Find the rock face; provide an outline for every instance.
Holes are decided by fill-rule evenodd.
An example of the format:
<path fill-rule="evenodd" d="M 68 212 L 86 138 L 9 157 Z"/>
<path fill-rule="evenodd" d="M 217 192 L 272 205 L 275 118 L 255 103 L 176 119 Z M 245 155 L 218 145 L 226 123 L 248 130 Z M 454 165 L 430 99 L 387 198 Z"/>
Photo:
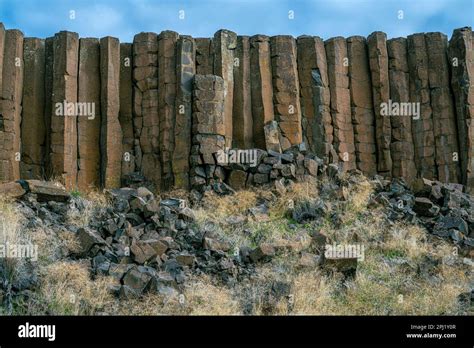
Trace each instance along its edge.
<path fill-rule="evenodd" d="M 313 152 L 321 158 L 328 159 L 332 148 L 333 138 L 333 131 L 332 120 L 330 110 L 330 97 L 329 82 L 327 70 L 326 53 L 323 40 L 319 37 L 301 36 L 297 40 L 298 64 L 298 71 L 300 87 L 300 95 L 302 114 L 302 125 L 304 141 L 308 144 L 308 149 Z"/>
<path fill-rule="evenodd" d="M 406 178 L 408 182 L 416 178 L 416 168 L 414 158 L 414 149 L 412 133 L 412 115 L 395 115 L 391 117 L 391 142 L 390 149 L 393 162 L 392 171 L 393 176 Z M 389 59 L 390 98 L 392 102 L 401 103 L 409 103 L 410 99 L 409 88 L 409 73 L 407 57 L 407 43 L 405 38 L 392 39 L 387 41 L 387 48 Z"/>
<path fill-rule="evenodd" d="M 239 36 L 227 30 L 220 30 L 211 38 L 194 38 L 170 31 L 136 34 L 133 43 L 121 43 L 112 37 L 79 39 L 77 34 L 63 31 L 47 39 L 25 38 L 19 30 L 7 30 L 0 22 L 0 181 L 41 178 L 60 179 L 68 189 L 88 190 L 95 187 L 146 186 L 153 190 L 186 189 L 198 188 L 223 193 L 252 185 L 273 185 L 284 192 L 281 180 L 305 180 L 328 168 L 330 177 L 339 166 L 344 170 L 358 169 L 368 175 L 402 178 L 410 184 L 416 177 L 466 185 L 469 191 L 474 185 L 473 133 L 471 118 L 473 101 L 471 84 L 473 65 L 472 30 L 468 27 L 455 30 L 449 44 L 446 35 L 439 33 L 424 33 L 388 40 L 383 32 L 374 32 L 367 39 L 360 36 L 331 38 L 325 42 L 320 37 L 306 36 Z"/>
<path fill-rule="evenodd" d="M 278 123 L 280 134 L 280 143 L 282 150 L 286 150 L 292 146 L 302 143 L 301 113 L 301 109 L 299 97 L 299 87 L 297 67 L 296 43 L 294 38 L 290 36 L 275 36 L 271 38 L 271 57 L 273 85 L 273 95 L 275 119 Z"/>
<path fill-rule="evenodd" d="M 20 161 L 21 155 L 20 151 L 21 115 L 22 111 L 21 107 L 24 69 L 23 56 L 23 33 L 17 30 L 7 30 L 3 32 L 3 25 L 0 29 L 0 47 L 4 47 L 0 103 L 0 182 L 5 182 L 20 179 Z"/>
<path fill-rule="evenodd" d="M 21 130 L 22 137 L 21 142 L 21 152 L 20 173 L 22 178 L 29 179 L 37 179 L 45 177 L 44 168 L 46 130 L 44 116 L 44 110 L 45 96 L 44 92 L 45 78 L 45 41 L 37 38 L 25 38 L 23 47 L 24 73 L 28 78 L 24 79 L 22 103 L 23 107 L 22 113 Z"/>
<path fill-rule="evenodd" d="M 472 120 L 474 116 L 474 87 L 472 86 L 474 78 L 474 61 L 473 34 L 471 28 L 468 27 L 454 30 L 452 37 L 449 43 L 449 65 L 451 73 L 451 84 L 454 96 L 457 124 L 460 154 L 461 182 L 468 187 L 469 191 L 473 193 L 474 187 L 474 152 L 473 148 L 474 134 L 474 123 Z"/>
<path fill-rule="evenodd" d="M 357 168 L 368 175 L 376 174 L 377 170 L 375 130 L 375 119 L 373 107 L 371 77 L 370 72 L 366 39 L 359 36 L 354 36 L 347 39 L 347 49 L 349 64 L 350 93 L 352 120 L 354 132 L 355 151 Z"/>
<path fill-rule="evenodd" d="M 417 174 L 422 177 L 429 179 L 435 179 L 437 176 L 435 162 L 435 146 L 434 131 L 432 115 L 432 110 L 430 102 L 430 95 L 428 75 L 428 58 L 427 54 L 424 34 L 415 34 L 407 37 L 408 56 L 408 60 L 410 79 L 410 102 L 419 104 L 419 118 L 417 115 L 412 121 L 412 131 L 414 143 L 415 155 L 415 162 L 417 169 Z"/>
<path fill-rule="evenodd" d="M 253 133 L 254 145 L 258 148 L 265 149 L 265 143 L 264 126 L 274 119 L 273 92 L 272 85 L 272 73 L 269 37 L 261 35 L 257 35 L 250 38 L 250 59 L 251 99 L 253 126 Z"/>
<path fill-rule="evenodd" d="M 103 187 L 108 188 L 115 188 L 120 187 L 121 182 L 122 136 L 122 132 L 119 120 L 119 87 L 120 65 L 120 46 L 118 38 L 106 37 L 100 40 L 100 56 L 101 78 L 101 133 L 100 137 L 101 159 L 101 182 Z"/>
<path fill-rule="evenodd" d="M 253 147 L 253 121 L 252 116 L 251 93 L 250 70 L 250 41 L 248 36 L 238 36 L 236 48 L 234 52 L 234 89 L 233 112 L 233 146 L 242 149 L 248 149 Z"/>
<path fill-rule="evenodd" d="M 369 61 L 372 83 L 374 108 L 375 114 L 375 130 L 377 149 L 377 169 L 380 174 L 388 176 L 392 176 L 392 160 L 390 151 L 391 135 L 391 119 L 389 115 L 382 115 L 382 103 L 388 103 L 390 96 L 389 86 L 388 55 L 386 41 L 386 34 L 381 32 L 375 32 L 368 36 L 367 40 L 369 56 Z"/>
<path fill-rule="evenodd" d="M 101 124 L 101 95 L 100 60 L 100 44 L 98 39 L 87 38 L 85 39 L 80 39 L 79 46 L 78 98 L 78 103 L 83 103 L 86 111 L 93 111 L 93 115 L 83 115 L 78 117 L 77 121 L 78 143 L 78 163 L 77 186 L 81 190 L 100 186 L 100 177 L 101 155 L 100 146 Z"/>
<path fill-rule="evenodd" d="M 351 102 L 349 84 L 348 67 L 349 65 L 347 51 L 346 40 L 341 37 L 330 38 L 325 43 L 331 99 L 331 113 L 334 130 L 334 146 L 340 161 L 343 165 L 344 170 L 356 169 L 356 161 L 354 141 L 354 134 L 351 113 Z"/>
<path fill-rule="evenodd" d="M 62 31 L 54 36 L 53 47 L 53 53 L 54 57 L 53 66 L 52 97 L 51 132 L 50 155 L 51 175 L 62 179 L 67 188 L 72 188 L 76 185 L 77 175 L 77 119 L 75 111 L 75 106 L 77 102 L 77 80 L 78 64 L 79 42 L 78 34 L 76 33 Z"/>

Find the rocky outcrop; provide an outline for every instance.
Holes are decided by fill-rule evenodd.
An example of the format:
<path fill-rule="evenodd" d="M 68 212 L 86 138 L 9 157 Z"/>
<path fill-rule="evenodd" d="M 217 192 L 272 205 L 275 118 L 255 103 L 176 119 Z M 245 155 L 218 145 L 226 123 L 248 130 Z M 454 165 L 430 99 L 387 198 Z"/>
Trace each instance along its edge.
<path fill-rule="evenodd" d="M 369 63 L 371 74 L 375 119 L 375 132 L 377 148 L 377 169 L 380 174 L 388 176 L 392 176 L 392 159 L 390 150 L 391 136 L 391 120 L 390 115 L 382 115 L 382 103 L 388 103 L 390 97 L 389 80 L 388 61 L 387 42 L 386 34 L 381 32 L 375 32 L 370 34 L 367 40 L 369 56 Z"/>
<path fill-rule="evenodd" d="M 44 116 L 44 111 L 45 97 L 44 93 L 45 81 L 45 41 L 37 38 L 25 38 L 23 47 L 24 75 L 28 77 L 24 79 L 22 103 L 23 107 L 21 121 L 21 151 L 20 174 L 21 178 L 28 179 L 37 179 L 45 177 L 44 168 L 46 130 Z"/>
<path fill-rule="evenodd" d="M 208 38 L 195 38 L 196 50 L 196 73 L 202 75 L 206 75 L 213 74 L 213 62 L 212 43 L 212 39 Z"/>
<path fill-rule="evenodd" d="M 377 169 L 375 131 L 375 119 L 373 107 L 371 77 L 368 56 L 366 38 L 358 36 L 354 36 L 347 39 L 347 48 L 349 68 L 350 94 L 352 119 L 354 134 L 354 140 L 357 169 L 369 175 L 377 174 Z"/>
<path fill-rule="evenodd" d="M 349 84 L 348 68 L 349 64 L 348 60 L 346 40 L 341 37 L 337 37 L 329 39 L 325 42 L 328 70 L 328 74 L 330 90 L 330 100 L 334 137 L 334 146 L 339 158 L 337 162 L 342 162 L 344 170 L 356 169 L 356 159 L 354 141 L 354 132 L 352 123 L 351 108 L 351 102 Z"/>
<path fill-rule="evenodd" d="M 273 96 L 275 119 L 277 121 L 279 129 L 280 145 L 283 151 L 289 149 L 292 145 L 296 145 L 302 143 L 301 113 L 301 109 L 299 97 L 299 87 L 297 65 L 296 43 L 294 38 L 290 36 L 273 36 L 270 41 L 271 47 L 271 58 L 273 86 Z"/>
<path fill-rule="evenodd" d="M 472 193 L 474 189 L 474 123 L 472 119 L 474 118 L 474 89 L 473 85 L 474 77 L 474 62 L 473 33 L 470 27 L 454 30 L 452 37 L 449 43 L 449 64 L 451 72 L 451 83 L 455 104 L 459 146 L 460 151 L 459 156 L 461 172 L 461 181 Z"/>

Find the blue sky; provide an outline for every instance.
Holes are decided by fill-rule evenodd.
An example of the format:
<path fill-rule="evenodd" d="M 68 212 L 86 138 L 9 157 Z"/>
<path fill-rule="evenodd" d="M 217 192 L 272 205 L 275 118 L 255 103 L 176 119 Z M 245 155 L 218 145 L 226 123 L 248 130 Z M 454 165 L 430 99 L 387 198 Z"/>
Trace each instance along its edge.
<path fill-rule="evenodd" d="M 22 30 L 27 36 L 48 37 L 61 30 L 77 31 L 81 37 L 100 37 L 108 35 L 118 37 L 124 42 L 132 41 L 134 34 L 143 31 L 159 32 L 163 30 L 172 30 L 197 37 L 211 37 L 219 28 L 231 29 L 240 35 L 264 34 L 269 35 L 287 34 L 295 36 L 304 34 L 320 36 L 325 39 L 335 36 L 367 35 L 376 30 L 385 31 L 389 37 L 405 36 L 417 32 L 441 31 L 450 36 L 454 28 L 472 26 L 474 9 L 473 0 L 215 0 L 38 0 L 0 0 L 0 21 L 9 29 L 16 28 Z M 75 12 L 75 19 L 70 19 L 71 11 Z M 294 19 L 289 18 L 289 11 L 293 11 Z M 403 18 L 399 19 L 400 11 L 403 11 Z"/>

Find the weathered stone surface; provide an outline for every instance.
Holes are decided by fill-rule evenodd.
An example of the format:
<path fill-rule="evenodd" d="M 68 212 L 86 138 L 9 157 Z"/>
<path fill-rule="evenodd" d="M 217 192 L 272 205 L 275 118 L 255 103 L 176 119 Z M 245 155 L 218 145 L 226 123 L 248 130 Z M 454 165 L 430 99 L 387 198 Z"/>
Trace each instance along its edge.
<path fill-rule="evenodd" d="M 7 183 L 0 183 L 0 197 L 3 198 L 18 198 L 22 196 L 26 193 L 26 191 L 19 182 L 9 182 Z"/>
<path fill-rule="evenodd" d="M 196 70 L 196 50 L 195 43 L 192 37 L 188 36 L 180 36 L 177 45 L 177 86 L 174 137 L 174 147 L 172 165 L 175 187 L 185 189 L 189 188 L 189 160 L 191 145 L 192 121 L 192 102 L 193 80 Z"/>
<path fill-rule="evenodd" d="M 279 133 L 278 123 L 275 121 L 270 121 L 269 123 L 264 126 L 265 148 L 269 151 L 274 151 L 278 153 L 281 152 L 281 148 L 280 144 Z"/>
<path fill-rule="evenodd" d="M 446 183 L 451 182 L 457 183 L 461 180 L 460 176 L 459 157 L 458 138 L 455 111 L 450 86 L 449 69 L 447 53 L 447 36 L 441 33 L 426 33 L 425 38 L 428 60 L 428 77 L 430 89 L 430 99 L 432 111 L 433 125 L 435 141 L 435 161 L 439 180 Z"/>
<path fill-rule="evenodd" d="M 196 50 L 196 74 L 205 75 L 213 74 L 213 61 L 212 44 L 212 40 L 208 38 L 195 38 Z"/>
<path fill-rule="evenodd" d="M 25 38 L 23 47 L 24 73 L 27 77 L 24 81 L 23 88 L 21 132 L 21 153 L 20 174 L 22 179 L 36 179 L 43 178 L 45 174 L 44 167 L 46 130 L 44 116 L 44 106 L 45 98 L 44 94 L 45 80 L 45 41 L 37 38 Z"/>
<path fill-rule="evenodd" d="M 339 157 L 339 161 L 343 162 L 343 170 L 350 170 L 356 168 L 356 161 L 354 141 L 354 134 L 352 122 L 348 70 L 347 49 L 346 40 L 341 37 L 336 37 L 325 41 L 328 70 L 328 76 L 330 89 L 331 111 L 334 135 L 334 147 Z"/>
<path fill-rule="evenodd" d="M 272 77 L 273 81 L 273 96 L 275 119 L 278 123 L 280 134 L 280 144 L 283 151 L 294 145 L 302 144 L 301 109 L 299 95 L 299 87 L 296 57 L 296 43 L 294 38 L 290 36 L 274 36 L 270 38 L 271 48 Z"/>
<path fill-rule="evenodd" d="M 371 74 L 375 119 L 375 127 L 377 150 L 377 167 L 380 174 L 388 176 L 392 176 L 392 160 L 390 151 L 391 135 L 391 120 L 390 116 L 385 116 L 381 114 L 382 108 L 382 103 L 388 103 L 390 96 L 389 84 L 388 57 L 386 42 L 387 41 L 386 34 L 382 32 L 375 32 L 369 35 L 367 41 L 369 56 L 369 63 Z"/>
<path fill-rule="evenodd" d="M 50 151 L 50 155 L 51 175 L 62 179 L 67 188 L 71 188 L 76 186 L 77 174 L 77 118 L 74 111 L 69 108 L 64 108 L 64 104 L 72 105 L 76 105 L 77 101 L 77 83 L 79 40 L 77 33 L 63 31 L 58 33 L 54 37 L 53 48 L 54 52 L 52 95 L 51 134 Z"/>
<path fill-rule="evenodd" d="M 251 101 L 253 124 L 253 133 L 254 145 L 259 148 L 265 149 L 265 145 L 264 126 L 274 119 L 273 94 L 272 79 L 271 57 L 269 37 L 261 35 L 255 35 L 250 38 L 250 61 L 251 97 Z"/>
<path fill-rule="evenodd" d="M 101 183 L 106 188 L 115 188 L 120 187 L 121 181 L 122 137 L 122 132 L 119 120 L 119 112 L 120 102 L 119 97 L 120 57 L 120 44 L 118 39 L 110 37 L 105 37 L 100 40 L 100 57 L 101 79 L 101 134 L 100 138 L 101 150 Z"/>
<path fill-rule="evenodd" d="M 409 184 L 416 176 L 416 168 L 414 158 L 414 149 L 412 133 L 412 121 L 413 115 L 395 115 L 391 117 L 391 143 L 390 147 L 392 160 L 392 175 L 395 177 L 404 177 Z M 389 59 L 390 98 L 392 102 L 401 103 L 410 103 L 409 84 L 409 73 L 407 57 L 407 43 L 405 38 L 395 38 L 387 41 L 387 48 Z"/>
<path fill-rule="evenodd" d="M 120 102 L 119 119 L 123 135 L 122 142 L 122 166 L 121 170 L 122 176 L 122 181 L 125 176 L 134 172 L 135 170 L 134 140 L 133 117 L 133 96 L 132 73 L 132 61 L 133 55 L 132 48 L 132 44 L 128 43 L 120 43 L 120 89 L 119 93 L 120 97 Z"/>
<path fill-rule="evenodd" d="M 350 88 L 352 120 L 354 131 L 355 151 L 357 168 L 368 175 L 376 174 L 377 170 L 375 128 L 375 118 L 373 108 L 372 87 L 366 39 L 361 36 L 354 36 L 347 39 L 347 48 L 349 65 Z"/>
<path fill-rule="evenodd" d="M 36 195 L 38 201 L 47 201 L 66 202 L 70 199 L 70 194 L 66 190 L 64 186 L 51 182 L 39 180 L 26 180 L 26 183 L 30 192 Z"/>
<path fill-rule="evenodd" d="M 250 41 L 248 36 L 237 36 L 237 45 L 234 54 L 234 79 L 233 114 L 233 147 L 244 149 L 248 149 L 253 147 L 253 121 L 252 116 L 251 93 L 250 70 Z"/>
<path fill-rule="evenodd" d="M 133 71 L 134 91 L 133 95 L 134 101 L 134 117 L 136 169 L 141 171 L 147 181 L 154 184 L 155 187 L 159 188 L 161 179 L 161 163 L 159 155 L 159 124 L 158 101 L 158 45 L 157 34 L 153 33 L 142 33 L 135 35 L 133 45 Z"/>
<path fill-rule="evenodd" d="M 228 30 L 220 30 L 216 32 L 212 41 L 212 49 L 214 62 L 213 65 L 213 74 L 222 77 L 224 81 L 225 92 L 223 117 L 225 126 L 226 146 L 228 147 L 232 147 L 233 135 L 233 89 L 234 79 L 233 75 L 234 63 L 234 53 L 237 43 L 237 36 L 235 33 Z"/>
<path fill-rule="evenodd" d="M 317 155 L 327 161 L 333 141 L 333 131 L 332 120 L 330 110 L 330 97 L 329 82 L 327 68 L 326 53 L 323 40 L 319 37 L 305 36 L 300 36 L 297 40 L 298 72 L 300 87 L 300 95 L 302 115 L 302 125 L 304 141 L 308 143 L 308 148 Z"/>
<path fill-rule="evenodd" d="M 2 90 L 3 72 L 3 66 L 4 56 L 5 36 L 5 29 L 3 23 L 0 22 L 0 94 Z"/>
<path fill-rule="evenodd" d="M 415 153 L 415 162 L 419 176 L 432 180 L 437 178 L 437 172 L 435 162 L 435 143 L 432 110 L 430 103 L 430 93 L 428 75 L 428 58 L 427 54 L 424 34 L 414 34 L 407 37 L 408 63 L 410 79 L 410 101 L 413 103 L 419 103 L 419 110 L 420 114 L 418 119 L 412 119 L 412 131 Z"/>
<path fill-rule="evenodd" d="M 461 182 L 466 185 L 470 192 L 474 192 L 474 120 L 474 88 L 473 84 L 474 78 L 474 62 L 473 33 L 470 27 L 453 30 L 454 31 L 449 43 L 449 61 L 451 65 L 451 84 L 454 96 L 456 110 L 457 124 L 459 140 L 461 175 Z"/>
<path fill-rule="evenodd" d="M 53 112 L 53 104 L 52 100 L 53 86 L 53 75 L 54 47 L 54 37 L 50 37 L 45 39 L 45 73 L 44 80 L 45 78 L 44 91 L 44 112 L 43 116 L 45 124 L 46 135 L 45 136 L 45 144 L 44 165 L 45 177 L 49 179 L 52 175 L 52 168 L 50 159 L 51 139 L 51 124 Z"/>
<path fill-rule="evenodd" d="M 239 170 L 233 170 L 230 174 L 228 180 L 229 185 L 234 189 L 237 190 L 244 189 L 246 185 L 247 178 L 247 174 L 245 171 Z"/>
<path fill-rule="evenodd" d="M 91 38 L 79 39 L 79 60 L 78 83 L 78 102 L 85 106 L 84 110 L 94 110 L 94 116 L 84 115 L 79 116 L 77 120 L 78 144 L 78 164 L 77 185 L 80 190 L 85 190 L 100 186 L 100 166 L 101 160 L 100 156 L 101 112 L 101 87 L 100 64 L 100 45 L 98 39 Z"/>
<path fill-rule="evenodd" d="M 172 157 L 174 145 L 175 113 L 176 83 L 176 43 L 179 37 L 178 33 L 171 31 L 163 31 L 158 37 L 158 99 L 159 121 L 159 135 L 160 155 L 162 175 L 161 176 L 161 189 L 166 189 L 172 187 L 174 182 L 172 167 Z"/>
<path fill-rule="evenodd" d="M 4 38 L 4 44 L 2 78 L 2 88 L 0 96 L 0 182 L 6 182 L 20 179 L 20 146 L 21 142 L 20 135 L 22 93 L 24 68 L 23 57 L 23 33 L 18 30 L 6 30 Z"/>

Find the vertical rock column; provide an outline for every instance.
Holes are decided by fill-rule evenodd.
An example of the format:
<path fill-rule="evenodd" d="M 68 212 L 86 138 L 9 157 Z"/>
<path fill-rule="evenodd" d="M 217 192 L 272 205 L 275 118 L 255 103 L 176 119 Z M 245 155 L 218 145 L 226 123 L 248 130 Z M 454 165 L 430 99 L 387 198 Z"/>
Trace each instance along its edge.
<path fill-rule="evenodd" d="M 201 190 L 204 186 L 225 180 L 224 173 L 221 167 L 217 165 L 217 153 L 224 150 L 226 145 L 225 139 L 226 127 L 223 116 L 224 110 L 225 82 L 221 77 L 212 75 L 195 75 L 194 81 L 193 100 L 192 129 L 193 136 L 190 162 L 192 167 L 190 177 L 190 184 L 193 189 Z"/>
<path fill-rule="evenodd" d="M 220 30 L 216 32 L 212 41 L 214 62 L 213 67 L 213 74 L 223 78 L 225 87 L 224 110 L 224 114 L 223 114 L 226 132 L 225 135 L 227 147 L 232 147 L 233 135 L 233 89 L 234 79 L 233 75 L 234 63 L 234 53 L 237 43 L 237 37 L 235 33 L 227 30 Z"/>
<path fill-rule="evenodd" d="M 78 104 L 88 111 L 94 111 L 94 116 L 79 116 L 77 120 L 78 144 L 78 167 L 77 184 L 80 190 L 86 190 L 92 187 L 99 187 L 100 183 L 100 172 L 101 156 L 100 145 L 101 123 L 101 84 L 100 61 L 100 47 L 99 40 L 94 38 L 79 39 L 79 60 L 78 83 Z"/>
<path fill-rule="evenodd" d="M 23 34 L 18 30 L 6 30 L 4 37 L 4 43 L 2 77 L 2 88 L 0 98 L 0 182 L 16 180 L 20 179 L 20 151 L 21 141 L 20 137 L 21 117 L 22 108 L 21 110 L 24 67 L 23 56 Z"/>
<path fill-rule="evenodd" d="M 100 67 L 101 89 L 101 132 L 100 136 L 101 162 L 101 182 L 103 187 L 108 188 L 117 188 L 121 186 L 122 135 L 119 119 L 120 95 L 119 97 L 120 57 L 120 44 L 118 38 L 105 37 L 100 40 Z"/>
<path fill-rule="evenodd" d="M 273 94 L 272 79 L 271 57 L 269 37 L 261 35 L 257 35 L 250 38 L 250 59 L 251 99 L 254 146 L 261 149 L 266 149 L 264 127 L 267 123 L 274 120 Z"/>
<path fill-rule="evenodd" d="M 2 86 L 2 82 L 3 76 L 2 77 L 3 66 L 4 56 L 5 36 L 5 29 L 3 23 L 0 22 L 0 97 L 1 99 Z"/>
<path fill-rule="evenodd" d="M 120 104 L 119 119 L 123 134 L 122 145 L 123 152 L 122 157 L 122 181 L 129 175 L 135 171 L 134 140 L 133 117 L 133 95 L 132 72 L 132 44 L 128 43 L 120 43 L 120 89 L 119 93 L 120 97 Z"/>
<path fill-rule="evenodd" d="M 45 54 L 44 99 L 44 112 L 43 116 L 45 124 L 45 148 L 44 165 L 45 177 L 48 178 L 52 177 L 52 167 L 50 159 L 51 139 L 51 124 L 53 112 L 54 109 L 52 100 L 53 88 L 53 78 L 54 48 L 54 37 L 50 37 L 45 39 Z"/>
<path fill-rule="evenodd" d="M 432 109 L 430 103 L 430 93 L 428 75 L 428 58 L 427 54 L 424 34 L 414 34 L 407 37 L 408 64 L 410 79 L 410 99 L 412 103 L 418 103 L 420 115 L 412 119 L 412 131 L 415 153 L 415 162 L 417 169 L 417 174 L 422 177 L 432 180 L 437 179 L 437 172 L 435 164 L 435 144 L 432 114 Z"/>
<path fill-rule="evenodd" d="M 380 174 L 390 177 L 392 174 L 392 160 L 390 151 L 391 133 L 391 122 L 390 115 L 382 115 L 382 103 L 388 104 L 390 96 L 389 84 L 388 61 L 388 56 L 386 42 L 386 34 L 382 32 L 375 32 L 370 34 L 367 40 L 369 56 L 369 60 L 373 93 L 373 97 L 375 117 L 375 130 L 377 149 L 377 169 Z"/>
<path fill-rule="evenodd" d="M 430 99 L 432 111 L 433 126 L 435 141 L 435 161 L 439 180 L 443 182 L 458 182 L 461 180 L 460 176 L 459 157 L 458 138 L 455 111 L 452 94 L 450 88 L 450 79 L 447 52 L 447 36 L 441 33 L 429 33 L 425 35 L 425 39 L 428 57 L 428 77 L 430 89 Z"/>
<path fill-rule="evenodd" d="M 158 102 L 158 42 L 156 33 L 141 33 L 134 36 L 133 49 L 133 72 L 134 90 L 133 94 L 134 102 L 134 114 L 135 152 L 137 169 L 140 170 L 147 180 L 153 184 L 156 188 L 160 188 L 161 174 L 161 167 L 159 153 L 159 125 Z"/>
<path fill-rule="evenodd" d="M 350 90 L 352 119 L 354 134 L 356 161 L 357 168 L 366 174 L 372 175 L 377 173 L 376 151 L 375 130 L 375 118 L 373 109 L 372 88 L 366 40 L 363 36 L 355 36 L 347 38 L 347 47 L 349 63 Z"/>
<path fill-rule="evenodd" d="M 209 38 L 195 38 L 196 52 L 196 73 L 203 75 L 213 74 L 213 67 L 212 44 L 212 40 Z"/>
<path fill-rule="evenodd" d="M 234 89 L 233 112 L 233 146 L 241 149 L 248 149 L 253 147 L 253 123 L 252 116 L 251 93 L 250 70 L 250 44 L 248 36 L 237 36 L 237 45 L 234 54 Z"/>
<path fill-rule="evenodd" d="M 23 47 L 24 73 L 27 78 L 24 79 L 23 92 L 23 103 L 21 127 L 21 157 L 20 170 L 21 178 L 26 179 L 42 179 L 44 176 L 44 158 L 46 149 L 45 144 L 46 131 L 44 117 L 44 104 L 45 100 L 44 95 L 45 73 L 45 41 L 37 38 L 25 38 Z"/>
<path fill-rule="evenodd" d="M 299 97 L 299 87 L 296 58 L 297 56 L 295 39 L 291 36 L 273 36 L 271 39 L 271 57 L 273 85 L 273 95 L 275 119 L 278 123 L 280 135 L 280 145 L 283 151 L 294 145 L 302 143 L 301 109 Z"/>
<path fill-rule="evenodd" d="M 343 37 L 337 37 L 329 39 L 325 42 L 328 70 L 328 76 L 330 89 L 331 111 L 332 119 L 334 130 L 334 146 L 340 160 L 343 164 L 343 170 L 350 170 L 356 168 L 356 161 L 354 141 L 354 133 L 352 124 L 351 107 L 348 70 L 348 61 L 346 41 Z"/>
<path fill-rule="evenodd" d="M 333 138 L 333 129 L 330 111 L 330 97 L 329 82 L 327 70 L 326 53 L 323 40 L 319 37 L 305 36 L 300 36 L 297 40 L 298 72 L 299 77 L 301 101 L 303 135 L 310 151 L 311 151 L 327 162 L 332 148 Z"/>
<path fill-rule="evenodd" d="M 175 117 L 174 140 L 174 148 L 172 160 L 172 167 L 174 178 L 174 183 L 176 188 L 189 189 L 189 173 L 190 169 L 189 162 L 191 146 L 192 110 L 192 102 L 193 80 L 196 69 L 195 59 L 196 56 L 195 43 L 192 37 L 188 36 L 180 36 L 177 43 L 176 57 L 177 81 Z"/>
<path fill-rule="evenodd" d="M 412 114 L 408 115 L 391 116 L 391 154 L 393 163 L 392 170 L 393 177 L 403 177 L 407 182 L 411 182 L 416 176 L 416 168 L 414 160 L 414 148 L 412 134 Z M 387 41 L 387 45 L 389 60 L 390 99 L 396 103 L 410 103 L 409 84 L 409 79 L 407 55 L 407 42 L 405 38 L 395 38 Z"/>
<path fill-rule="evenodd" d="M 159 121 L 159 138 L 161 165 L 162 172 L 161 179 L 161 189 L 168 189 L 172 187 L 174 182 L 172 167 L 172 156 L 174 145 L 175 111 L 176 85 L 176 43 L 178 39 L 178 33 L 171 31 L 164 31 L 158 37 L 158 99 Z"/>
<path fill-rule="evenodd" d="M 67 32 L 63 31 L 55 35 L 53 44 L 54 58 L 53 68 L 52 99 L 51 133 L 50 152 L 50 156 L 51 174 L 53 178 L 61 178 L 64 182 L 67 188 L 73 188 L 76 186 L 77 174 L 77 118 L 75 112 L 75 108 L 77 101 L 77 82 L 78 62 L 79 40 L 77 33 Z"/>
<path fill-rule="evenodd" d="M 462 183 L 467 186 L 468 191 L 472 193 L 474 190 L 474 94 L 474 64 L 473 31 L 468 27 L 454 30 L 454 31 L 449 43 L 449 63 L 451 66 L 451 83 L 456 107 L 457 125 L 459 136 L 460 159 Z"/>

